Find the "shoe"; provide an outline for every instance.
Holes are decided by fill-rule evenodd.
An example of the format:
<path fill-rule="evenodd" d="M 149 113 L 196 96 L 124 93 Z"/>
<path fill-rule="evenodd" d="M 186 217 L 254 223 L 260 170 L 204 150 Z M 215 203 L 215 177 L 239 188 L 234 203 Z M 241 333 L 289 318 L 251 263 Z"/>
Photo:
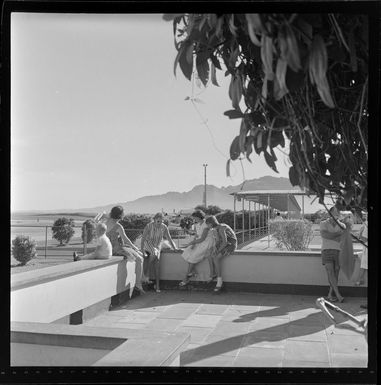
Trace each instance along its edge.
<path fill-rule="evenodd" d="M 343 297 L 339 300 L 338 298 L 338 302 L 340 303 L 343 303 L 344 301 L 344 297 Z"/>
<path fill-rule="evenodd" d="M 186 275 L 188 276 L 186 277 L 191 278 L 196 276 L 196 273 L 190 273 Z"/>
<path fill-rule="evenodd" d="M 162 291 L 158 288 L 157 287 L 155 283 L 154 287 L 154 291 L 155 289 L 156 293 L 160 293 Z"/>
<path fill-rule="evenodd" d="M 79 256 L 78 256 L 77 252 L 73 252 L 73 261 L 78 261 L 79 260 Z"/>
<path fill-rule="evenodd" d="M 146 293 L 142 287 L 140 286 L 141 287 L 135 286 L 135 289 L 141 294 L 145 294 Z"/>
<path fill-rule="evenodd" d="M 184 281 L 186 280 L 182 281 L 179 283 L 180 288 L 181 287 L 184 287 L 188 285 L 189 283 L 189 281 Z"/>
<path fill-rule="evenodd" d="M 217 277 L 217 275 L 214 275 L 211 277 L 206 281 L 208 284 L 213 282 Z"/>
<path fill-rule="evenodd" d="M 222 285 L 220 286 L 216 286 L 213 291 L 215 293 L 220 293 L 222 289 Z"/>
<path fill-rule="evenodd" d="M 325 297 L 327 298 L 323 298 L 326 300 L 333 303 L 338 301 L 339 300 L 335 297 Z"/>

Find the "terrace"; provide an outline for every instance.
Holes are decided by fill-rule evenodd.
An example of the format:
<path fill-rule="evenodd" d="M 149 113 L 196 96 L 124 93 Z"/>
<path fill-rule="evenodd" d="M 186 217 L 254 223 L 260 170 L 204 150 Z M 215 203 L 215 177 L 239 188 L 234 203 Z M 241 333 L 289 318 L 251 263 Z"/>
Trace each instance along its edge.
<path fill-rule="evenodd" d="M 163 252 L 161 265 L 162 293 L 148 292 L 144 295 L 128 297 L 134 279 L 132 263 L 115 257 L 108 261 L 80 261 L 12 275 L 11 309 L 12 331 L 12 365 L 49 365 L 49 360 L 37 363 L 29 360 L 36 355 L 26 353 L 41 346 L 45 349 L 59 346 L 64 355 L 53 362 L 83 365 L 83 359 L 73 360 L 74 356 L 90 357 L 82 352 L 90 349 L 95 359 L 85 364 L 97 366 L 175 366 L 272 367 L 366 367 L 368 356 L 365 338 L 352 322 L 344 319 L 334 327 L 315 305 L 316 298 L 327 293 L 326 280 L 318 252 L 288 252 L 238 251 L 224 261 L 225 289 L 220 295 L 212 294 L 211 287 L 203 282 L 208 275 L 207 261 L 202 262 L 198 267 L 198 275 L 185 290 L 179 290 L 178 283 L 183 277 L 187 266 L 177 252 Z M 353 286 L 344 276 L 340 276 L 340 286 L 347 301 L 339 306 L 361 319 L 368 314 L 358 306 L 366 301 L 366 288 Z"/>

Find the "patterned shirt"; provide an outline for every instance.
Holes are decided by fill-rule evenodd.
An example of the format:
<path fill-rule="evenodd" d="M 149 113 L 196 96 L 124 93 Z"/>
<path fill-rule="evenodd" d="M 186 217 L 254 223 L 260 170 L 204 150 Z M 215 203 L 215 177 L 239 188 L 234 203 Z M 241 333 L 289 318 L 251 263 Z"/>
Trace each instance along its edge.
<path fill-rule="evenodd" d="M 149 252 L 153 255 L 158 255 L 161 249 L 161 245 L 165 234 L 168 232 L 168 228 L 164 223 L 159 226 L 155 225 L 152 221 L 151 223 L 147 224 L 143 232 L 143 236 L 142 236 L 145 240 L 144 244 L 142 244 L 142 249 Z"/>

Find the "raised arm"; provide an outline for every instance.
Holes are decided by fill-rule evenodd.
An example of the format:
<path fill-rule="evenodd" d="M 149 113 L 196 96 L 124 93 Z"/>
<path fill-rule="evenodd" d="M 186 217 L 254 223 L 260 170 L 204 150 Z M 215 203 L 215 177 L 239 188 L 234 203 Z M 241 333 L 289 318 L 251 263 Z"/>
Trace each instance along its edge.
<path fill-rule="evenodd" d="M 169 241 L 173 250 L 177 250 L 177 248 L 169 232 L 169 230 L 167 226 L 165 226 L 164 234 L 165 238 Z"/>
<path fill-rule="evenodd" d="M 198 238 L 190 242 L 189 245 L 194 245 L 200 243 L 202 243 L 206 238 L 208 234 L 209 230 L 209 228 L 205 228 L 202 233 L 200 238 Z"/>
<path fill-rule="evenodd" d="M 140 251 L 139 250 L 131 241 L 127 236 L 125 232 L 123 227 L 119 224 L 119 226 L 117 228 L 118 233 L 122 239 L 124 243 L 131 247 L 132 248 L 136 251 Z"/>

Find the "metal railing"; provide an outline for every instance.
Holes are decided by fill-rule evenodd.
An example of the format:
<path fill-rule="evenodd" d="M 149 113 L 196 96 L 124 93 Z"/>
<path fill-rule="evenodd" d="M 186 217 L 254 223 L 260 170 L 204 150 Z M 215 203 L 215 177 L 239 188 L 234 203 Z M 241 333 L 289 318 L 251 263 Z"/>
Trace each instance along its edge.
<path fill-rule="evenodd" d="M 258 227 L 246 230 L 240 230 L 236 231 L 236 232 L 238 247 L 241 247 L 246 244 L 250 242 L 253 242 L 262 238 L 267 235 L 268 235 L 268 226 L 264 226 L 262 227 Z"/>
<path fill-rule="evenodd" d="M 16 236 L 21 235 L 28 236 L 37 243 L 37 251 L 42 251 L 44 258 L 51 257 L 71 256 L 74 251 L 81 253 L 86 254 L 89 248 L 94 249 L 96 240 L 95 235 L 91 242 L 87 243 L 87 231 L 84 231 L 84 238 L 82 241 L 82 231 L 83 225 L 77 225 L 71 226 L 74 230 L 74 234 L 69 241 L 62 244 L 57 240 L 53 238 L 52 225 L 37 225 L 11 224 L 11 242 Z M 171 236 L 178 248 L 182 248 L 194 238 L 182 229 L 170 229 Z M 125 229 L 126 234 L 133 243 L 139 247 L 140 247 L 140 240 L 144 229 Z"/>

